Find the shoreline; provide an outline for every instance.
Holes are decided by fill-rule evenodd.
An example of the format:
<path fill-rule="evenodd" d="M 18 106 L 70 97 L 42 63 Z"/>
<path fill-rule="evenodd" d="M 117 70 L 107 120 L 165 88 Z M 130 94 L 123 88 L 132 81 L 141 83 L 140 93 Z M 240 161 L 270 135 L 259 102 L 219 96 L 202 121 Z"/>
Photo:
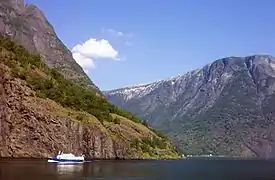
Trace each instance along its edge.
<path fill-rule="evenodd" d="M 117 162 L 126 161 L 170 161 L 187 160 L 185 161 L 192 160 L 224 160 L 228 161 L 228 160 L 232 161 L 237 160 L 245 160 L 267 161 L 275 161 L 275 158 L 270 158 L 252 157 L 186 157 L 182 158 L 177 158 L 153 159 L 155 158 L 149 159 L 142 159 L 134 158 L 136 159 L 118 158 L 101 158 L 85 159 L 84 163 L 88 162 L 99 161 L 119 161 Z M 0 157 L 0 162 L 3 161 L 21 161 L 19 160 L 26 161 L 46 161 L 49 159 L 47 158 L 43 158 L 25 157 Z"/>
<path fill-rule="evenodd" d="M 172 160 L 181 160 L 186 158 L 164 158 L 162 159 L 163 158 L 156 159 L 158 158 L 153 158 L 149 159 L 151 158 L 146 159 L 132 158 L 131 159 L 125 158 L 95 158 L 89 159 L 91 158 L 86 158 L 84 162 L 95 161 L 156 161 L 169 160 L 167 161 Z M 47 161 L 48 159 L 49 158 L 45 158 L 29 157 L 0 157 L 0 161 L 5 160 L 43 160 Z"/>

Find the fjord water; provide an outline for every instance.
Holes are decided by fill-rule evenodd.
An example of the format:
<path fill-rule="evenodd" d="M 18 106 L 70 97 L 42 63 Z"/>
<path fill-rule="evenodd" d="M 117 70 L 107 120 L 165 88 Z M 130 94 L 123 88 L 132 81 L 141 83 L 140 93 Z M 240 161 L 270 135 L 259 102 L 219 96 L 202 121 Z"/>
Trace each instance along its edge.
<path fill-rule="evenodd" d="M 187 160 L 167 161 L 93 161 L 82 164 L 68 165 L 60 165 L 52 163 L 48 163 L 44 160 L 0 160 L 0 179 L 3 180 L 91 180 L 96 179 L 107 180 L 138 180 L 142 179 L 147 180 L 174 180 L 178 179 L 191 180 L 199 180 L 203 179 L 210 180 L 222 180 L 255 179 L 275 179 L 275 161 L 259 160 L 220 160 L 191 159 Z"/>

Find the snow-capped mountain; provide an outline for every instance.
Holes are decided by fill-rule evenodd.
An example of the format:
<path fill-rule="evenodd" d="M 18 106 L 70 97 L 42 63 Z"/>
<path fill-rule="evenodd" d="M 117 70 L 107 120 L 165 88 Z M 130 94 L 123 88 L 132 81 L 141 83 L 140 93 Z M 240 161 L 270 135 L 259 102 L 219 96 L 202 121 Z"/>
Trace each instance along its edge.
<path fill-rule="evenodd" d="M 140 98 L 149 94 L 150 92 L 167 83 L 167 84 L 171 84 L 172 89 L 173 87 L 177 87 L 177 84 L 179 84 L 181 79 L 189 76 L 195 72 L 194 70 L 183 75 L 179 75 L 174 77 L 171 77 L 167 79 L 154 82 L 146 84 L 140 84 L 118 89 L 109 91 L 108 90 L 107 95 L 111 95 L 122 94 L 125 101 L 127 101 L 133 98 Z M 176 92 L 177 94 L 180 92 Z M 177 90 L 177 89 L 177 88 L 174 89 Z M 178 89 L 179 90 L 181 90 L 182 89 Z"/>
<path fill-rule="evenodd" d="M 206 153 L 246 156 L 275 156 L 274 150 L 275 150 L 273 130 L 275 127 L 275 58 L 267 55 L 256 55 L 245 57 L 230 57 L 217 60 L 203 67 L 178 76 L 156 82 L 113 90 L 104 93 L 109 100 L 116 105 L 126 109 L 139 116 L 140 118 L 148 120 L 150 125 L 165 132 L 179 148 L 185 153 L 195 154 Z M 271 146 L 271 150 L 267 148 Z"/>

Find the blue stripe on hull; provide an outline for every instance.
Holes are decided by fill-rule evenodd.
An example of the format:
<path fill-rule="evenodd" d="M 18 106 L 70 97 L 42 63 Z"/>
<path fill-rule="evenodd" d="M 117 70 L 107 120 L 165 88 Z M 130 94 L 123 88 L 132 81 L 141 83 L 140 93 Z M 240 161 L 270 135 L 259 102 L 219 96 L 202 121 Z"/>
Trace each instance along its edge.
<path fill-rule="evenodd" d="M 51 158 L 47 159 L 50 160 L 60 162 L 84 162 L 84 160 L 77 160 L 63 159 Z"/>

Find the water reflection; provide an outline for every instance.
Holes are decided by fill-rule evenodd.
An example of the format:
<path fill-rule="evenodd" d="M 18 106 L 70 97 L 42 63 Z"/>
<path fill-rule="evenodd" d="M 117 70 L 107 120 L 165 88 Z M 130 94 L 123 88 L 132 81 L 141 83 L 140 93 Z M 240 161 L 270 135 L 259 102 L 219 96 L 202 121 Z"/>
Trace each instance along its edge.
<path fill-rule="evenodd" d="M 160 171 L 165 170 L 161 167 L 157 167 L 154 163 L 144 162 L 145 163 L 140 162 L 128 161 L 130 162 L 124 161 L 115 161 L 117 162 L 109 161 L 92 161 L 92 162 L 80 164 L 57 164 L 53 163 L 47 164 L 45 169 L 49 169 L 50 174 L 55 174 L 55 177 L 58 177 L 58 179 L 73 179 L 77 178 L 82 177 L 86 179 L 95 179 L 93 178 L 99 179 L 103 178 L 104 179 L 127 179 L 130 177 L 134 178 L 145 177 L 152 177 L 156 175 L 156 174 L 160 174 Z M 152 165 L 148 167 L 148 163 Z"/>
<path fill-rule="evenodd" d="M 217 180 L 223 180 L 230 179 L 228 180 L 245 179 L 274 179 L 275 175 L 275 161 L 267 161 L 225 160 L 193 160 L 171 161 L 94 161 L 82 164 L 63 164 L 47 163 L 47 161 L 41 160 L 7 160 L 2 161 L 0 160 L 0 180 L 94 180 L 98 179 L 105 180 L 136 180 L 140 179 L 151 180 L 175 180 L 179 179 L 194 180 L 208 179 Z"/>
<path fill-rule="evenodd" d="M 56 173 L 59 175 L 71 175 L 77 173 L 79 173 L 83 171 L 83 165 L 81 164 L 57 164 L 56 167 Z"/>
<path fill-rule="evenodd" d="M 153 176 L 162 169 L 160 168 L 162 167 L 157 167 L 154 163 L 150 162 L 144 162 L 144 164 L 139 161 L 139 162 L 132 161 L 126 162 L 128 161 L 115 161 L 117 162 L 109 161 L 96 161 L 89 163 L 85 164 L 83 171 L 83 175 L 84 177 L 109 178 L 120 177 L 118 178 L 135 177 L 149 177 Z M 152 164 L 149 166 L 147 165 Z"/>

